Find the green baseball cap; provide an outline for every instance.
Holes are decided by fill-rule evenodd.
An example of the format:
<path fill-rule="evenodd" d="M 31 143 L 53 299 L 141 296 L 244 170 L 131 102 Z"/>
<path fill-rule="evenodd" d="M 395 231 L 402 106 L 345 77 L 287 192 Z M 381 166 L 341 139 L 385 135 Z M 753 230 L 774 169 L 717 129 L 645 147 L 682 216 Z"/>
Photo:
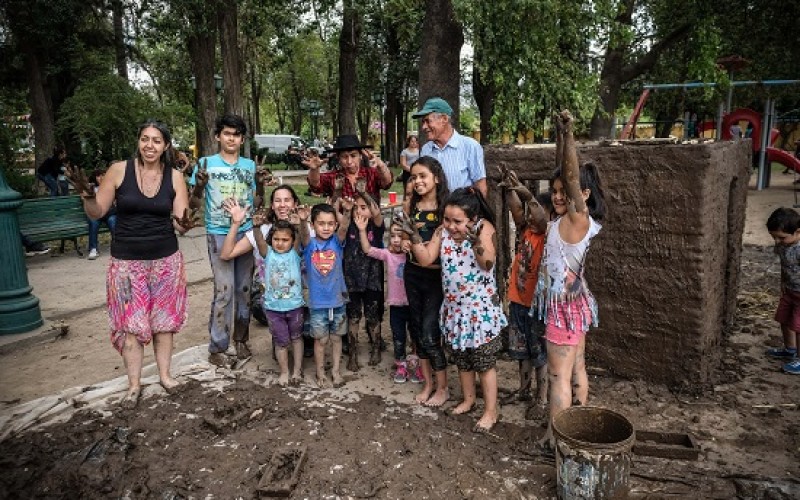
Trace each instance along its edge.
<path fill-rule="evenodd" d="M 449 104 L 443 99 L 439 97 L 432 97 L 426 101 L 422 109 L 412 114 L 413 119 L 421 118 L 431 113 L 441 113 L 452 117 L 453 110 Z"/>

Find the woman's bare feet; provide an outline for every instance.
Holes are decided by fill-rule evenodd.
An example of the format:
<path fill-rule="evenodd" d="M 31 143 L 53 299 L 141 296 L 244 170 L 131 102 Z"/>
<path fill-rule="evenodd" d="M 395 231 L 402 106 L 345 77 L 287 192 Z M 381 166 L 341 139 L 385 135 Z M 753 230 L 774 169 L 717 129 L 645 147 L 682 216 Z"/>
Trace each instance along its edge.
<path fill-rule="evenodd" d="M 461 401 L 457 406 L 452 409 L 451 413 L 454 415 L 459 415 L 468 413 L 473 410 L 476 402 L 475 399 L 468 400 L 464 399 L 466 400 Z"/>
<path fill-rule="evenodd" d="M 344 381 L 343 377 L 337 372 L 333 372 L 332 375 L 333 383 L 333 387 L 337 388 L 343 386 L 345 382 Z"/>
<path fill-rule="evenodd" d="M 131 386 L 128 390 L 124 398 L 120 402 L 120 407 L 127 409 L 134 409 L 138 404 L 141 394 L 141 386 Z"/>
<path fill-rule="evenodd" d="M 301 384 L 303 380 L 303 377 L 302 372 L 294 372 L 289 380 L 289 384 L 293 386 L 297 386 Z"/>
<path fill-rule="evenodd" d="M 289 376 L 288 372 L 286 373 L 281 373 L 279 376 L 278 380 L 278 384 L 283 387 L 287 386 L 289 382 Z"/>
<path fill-rule="evenodd" d="M 449 392 L 446 388 L 444 389 L 437 389 L 433 394 L 427 401 L 423 403 L 425 406 L 438 408 L 442 406 L 445 402 L 449 400 Z"/>

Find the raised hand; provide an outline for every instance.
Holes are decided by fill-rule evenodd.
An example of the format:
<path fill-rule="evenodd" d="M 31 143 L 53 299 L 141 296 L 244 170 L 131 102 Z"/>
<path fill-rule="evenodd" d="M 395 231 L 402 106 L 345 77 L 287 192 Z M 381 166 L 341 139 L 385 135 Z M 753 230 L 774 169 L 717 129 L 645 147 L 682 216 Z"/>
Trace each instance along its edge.
<path fill-rule="evenodd" d="M 249 206 L 242 207 L 239 203 L 235 198 L 231 197 L 224 200 L 222 206 L 224 210 L 228 212 L 231 216 L 233 222 L 237 224 L 241 224 L 246 218 L 249 208 Z"/>
<path fill-rule="evenodd" d="M 264 185 L 271 185 L 275 182 L 275 178 L 270 170 L 262 165 L 259 165 L 256 170 L 256 179 L 257 183 Z"/>
<path fill-rule="evenodd" d="M 84 172 L 78 167 L 74 165 L 67 165 L 64 174 L 70 183 L 72 183 L 81 198 L 95 198 L 95 193 Z"/>
<path fill-rule="evenodd" d="M 317 155 L 306 155 L 302 157 L 301 164 L 305 166 L 310 170 L 319 170 L 323 163 L 322 159 Z"/>
<path fill-rule="evenodd" d="M 194 197 L 198 198 L 202 198 L 204 189 L 208 182 L 209 177 L 207 170 L 207 159 L 203 158 L 200 163 L 197 171 L 195 175 L 195 183 L 194 188 L 192 193 Z"/>
<path fill-rule="evenodd" d="M 414 222 L 406 213 L 402 211 L 394 215 L 393 222 L 398 225 L 404 233 L 408 235 L 413 244 L 422 243 L 422 238 Z"/>
<path fill-rule="evenodd" d="M 343 209 L 344 213 L 350 213 L 353 207 L 355 202 L 353 198 L 349 197 L 343 197 L 339 199 L 339 204 L 342 209 Z"/>
<path fill-rule="evenodd" d="M 334 180 L 334 188 L 331 197 L 330 203 L 333 204 L 342 197 L 344 186 L 345 181 L 343 177 L 336 177 Z"/>
<path fill-rule="evenodd" d="M 368 163 L 370 167 L 375 168 L 380 166 L 384 164 L 382 160 L 374 155 L 372 151 L 365 149 L 361 149 L 361 153 Z"/>
<path fill-rule="evenodd" d="M 175 169 L 179 171 L 183 174 L 186 175 L 187 170 L 190 168 L 190 163 L 189 159 L 185 153 L 179 151 L 176 155 Z"/>
<path fill-rule="evenodd" d="M 498 186 L 505 187 L 510 190 L 516 192 L 521 202 L 525 203 L 533 199 L 533 196 L 529 189 L 520 182 L 515 172 L 504 163 L 500 163 L 499 168 L 502 179 Z"/>
<path fill-rule="evenodd" d="M 262 207 L 254 211 L 252 218 L 253 225 L 257 227 L 268 223 L 269 219 L 269 211 L 266 207 Z"/>
<path fill-rule="evenodd" d="M 197 214 L 197 210 L 190 210 L 186 208 L 183 213 L 181 217 L 174 215 L 173 214 L 173 218 L 178 225 L 186 231 L 188 231 L 194 227 L 200 225 L 200 220 Z"/>
<path fill-rule="evenodd" d="M 359 230 L 366 230 L 367 227 L 369 222 L 369 218 L 359 214 L 356 214 L 354 220 L 355 224 Z"/>
<path fill-rule="evenodd" d="M 366 187 L 366 179 L 364 178 L 358 178 L 356 182 L 355 187 L 356 192 L 362 195 L 366 194 L 365 193 Z"/>
<path fill-rule="evenodd" d="M 289 222 L 293 225 L 297 225 L 308 220 L 310 213 L 310 208 L 306 205 L 299 205 L 295 208 L 289 212 Z"/>

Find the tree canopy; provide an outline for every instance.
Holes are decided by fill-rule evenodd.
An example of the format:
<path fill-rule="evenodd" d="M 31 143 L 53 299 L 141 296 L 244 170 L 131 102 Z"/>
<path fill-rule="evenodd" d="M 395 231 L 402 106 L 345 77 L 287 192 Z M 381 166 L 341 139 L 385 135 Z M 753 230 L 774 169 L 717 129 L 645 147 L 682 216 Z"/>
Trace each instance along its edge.
<path fill-rule="evenodd" d="M 535 140 L 546 137 L 552 111 L 568 106 L 578 118 L 578 132 L 597 137 L 608 134 L 613 118 L 627 115 L 645 82 L 718 82 L 718 88 L 656 94 L 648 105 L 649 113 L 669 123 L 688 111 L 711 115 L 725 95 L 729 79 L 800 79 L 800 32 L 794 25 L 800 16 L 800 3 L 759 0 L 732 0 L 723 3 L 698 0 L 497 0 L 489 3 L 476 0 L 242 0 L 232 3 L 181 0 L 137 2 L 130 0 L 8 0 L 0 5 L 0 54 L 6 63 L 0 69 L 0 108 L 9 116 L 29 115 L 35 132 L 37 162 L 45 158 L 55 144 L 64 144 L 71 155 L 90 167 L 130 154 L 137 122 L 150 115 L 169 122 L 181 147 L 198 142 L 201 154 L 214 150 L 213 120 L 227 110 L 244 114 L 252 133 L 294 133 L 310 138 L 314 132 L 329 139 L 341 132 L 354 130 L 363 136 L 382 128 L 388 160 L 394 163 L 408 131 L 417 129 L 408 114 L 428 95 L 442 94 L 468 116 L 478 116 L 483 143 L 518 137 Z M 757 106 L 768 95 L 777 99 L 780 112 L 800 108 L 797 87 L 753 87 L 735 89 L 734 106 Z M 720 57 L 739 55 L 749 63 L 731 75 L 716 65 Z M 458 73 L 452 62 L 464 39 L 471 52 Z"/>

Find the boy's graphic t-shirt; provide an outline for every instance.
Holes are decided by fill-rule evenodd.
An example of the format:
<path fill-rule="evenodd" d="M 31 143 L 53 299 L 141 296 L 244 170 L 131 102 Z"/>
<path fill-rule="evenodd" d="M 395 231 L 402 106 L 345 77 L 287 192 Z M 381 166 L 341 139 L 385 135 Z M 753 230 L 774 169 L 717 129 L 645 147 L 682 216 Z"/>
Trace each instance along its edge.
<path fill-rule="evenodd" d="M 309 291 L 309 297 L 308 306 L 313 309 L 341 307 L 347 300 L 347 290 L 345 284 L 343 272 L 343 246 L 336 235 L 326 240 L 322 240 L 316 237 L 311 238 L 309 245 L 303 249 L 303 258 L 305 266 L 307 284 Z"/>
<path fill-rule="evenodd" d="M 228 232 L 231 220 L 229 215 L 222 206 L 224 200 L 232 197 L 236 199 L 241 206 L 253 206 L 256 184 L 255 177 L 256 167 L 254 162 L 250 159 L 239 157 L 236 163 L 230 164 L 224 161 L 220 155 L 218 154 L 208 157 L 202 158 L 194 170 L 189 185 L 195 185 L 195 177 L 200 165 L 205 160 L 209 179 L 205 189 L 205 220 L 206 230 L 208 234 L 224 235 Z M 252 220 L 249 213 L 245 220 L 239 229 L 239 233 L 246 232 L 252 228 Z"/>
<path fill-rule="evenodd" d="M 290 311 L 304 305 L 302 291 L 301 268 L 301 258 L 294 249 L 284 253 L 275 252 L 272 248 L 268 248 L 267 257 L 260 262 L 259 270 L 265 289 L 263 296 L 263 306 L 265 310 L 283 312 Z"/>
<path fill-rule="evenodd" d="M 784 287 L 794 292 L 800 292 L 800 243 L 796 243 L 790 246 L 779 245 L 775 245 L 775 253 L 779 256 L 781 264 L 781 282 Z"/>

